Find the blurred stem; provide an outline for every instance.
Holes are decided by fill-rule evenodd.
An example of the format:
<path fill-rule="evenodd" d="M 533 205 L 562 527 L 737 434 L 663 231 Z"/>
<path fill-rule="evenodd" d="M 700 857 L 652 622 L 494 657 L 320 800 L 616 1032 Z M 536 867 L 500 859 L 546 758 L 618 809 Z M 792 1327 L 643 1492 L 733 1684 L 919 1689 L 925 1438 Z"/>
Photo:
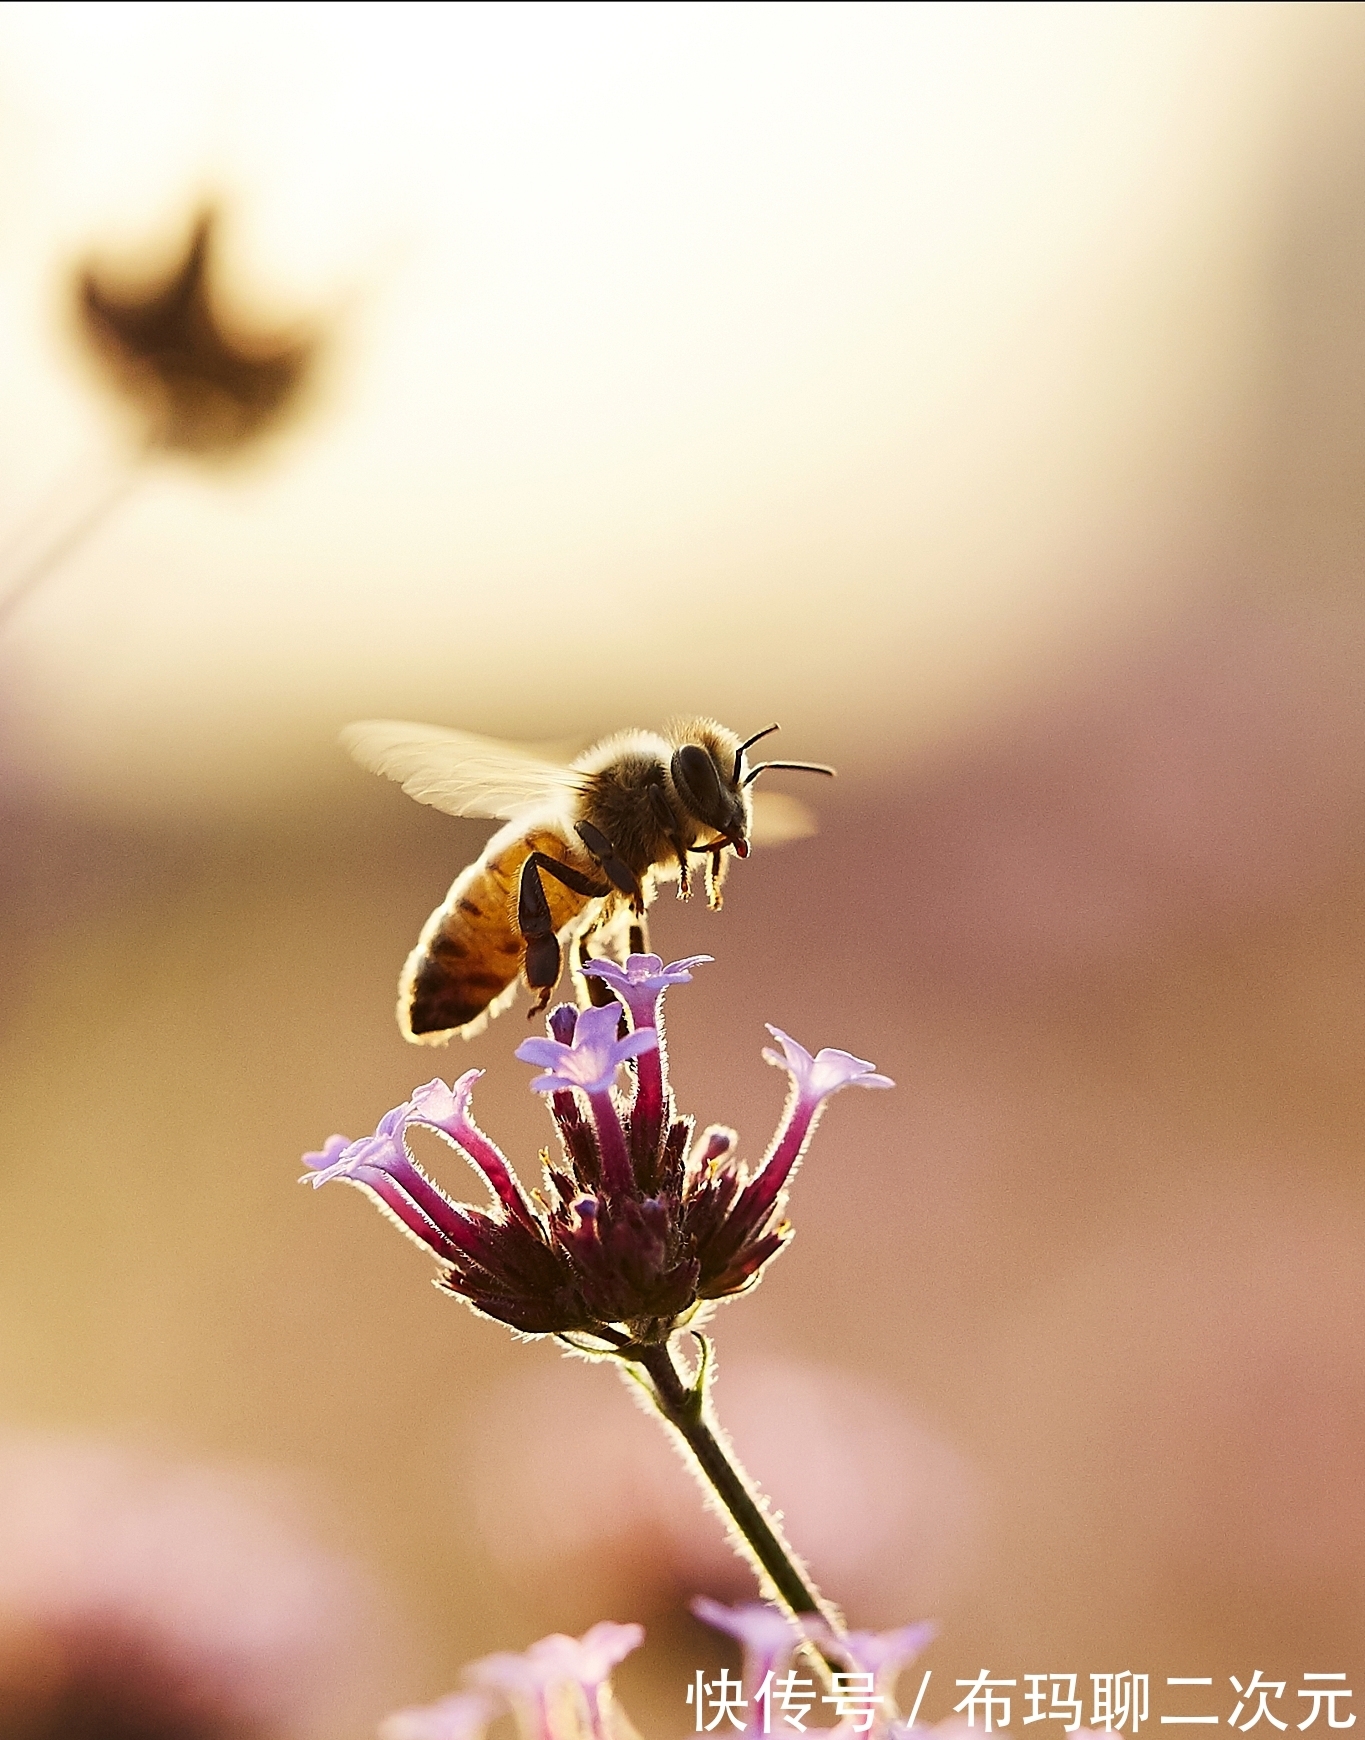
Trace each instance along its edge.
<path fill-rule="evenodd" d="M 708 1343 L 699 1335 L 702 1353 L 695 1376 L 689 1379 L 679 1367 L 668 1344 L 638 1348 L 629 1355 L 632 1364 L 642 1369 L 649 1381 L 645 1386 L 656 1408 L 686 1446 L 696 1473 L 724 1512 L 742 1549 L 789 1612 L 798 1617 L 812 1615 L 821 1618 L 836 1635 L 844 1630 L 841 1616 L 821 1597 L 767 1509 L 758 1488 L 748 1476 L 714 1420 L 707 1391 Z M 811 1654 L 828 1684 L 828 1663 L 812 1648 Z"/>
<path fill-rule="evenodd" d="M 27 598 L 80 546 L 131 493 L 146 473 L 140 451 L 121 464 L 97 466 L 67 480 L 51 502 L 13 537 L 0 555 L 0 632 L 6 626 Z"/>

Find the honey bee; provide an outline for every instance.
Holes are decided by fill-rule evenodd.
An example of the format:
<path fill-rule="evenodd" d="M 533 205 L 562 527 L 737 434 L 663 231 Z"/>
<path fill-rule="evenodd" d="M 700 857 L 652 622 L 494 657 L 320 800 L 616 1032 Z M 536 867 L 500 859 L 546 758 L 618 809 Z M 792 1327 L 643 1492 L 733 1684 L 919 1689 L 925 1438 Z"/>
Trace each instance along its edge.
<path fill-rule="evenodd" d="M 779 728 L 774 724 L 744 740 L 711 719 L 687 719 L 672 723 L 664 735 L 632 729 L 605 739 L 565 765 L 522 746 L 420 724 L 372 719 L 348 726 L 341 741 L 362 766 L 400 782 L 408 794 L 449 814 L 504 819 L 478 859 L 463 870 L 425 926 L 401 973 L 397 1019 L 404 1036 L 415 1043 L 443 1044 L 456 1034 L 470 1039 L 513 1001 L 520 978 L 537 999 L 530 1013 L 544 1009 L 561 975 L 565 945 L 577 969 L 592 951 L 615 959 L 647 950 L 645 912 L 660 882 L 676 879 L 680 898 L 689 898 L 693 879 L 690 857 L 702 858 L 709 906 L 718 910 L 727 859 L 748 857 L 752 840 L 774 842 L 814 831 L 804 806 L 776 793 L 753 793 L 753 782 L 766 768 L 791 768 L 830 775 L 834 769 L 805 762 L 770 761 L 746 766 L 747 751 Z M 597 981 L 578 981 L 590 995 Z"/>

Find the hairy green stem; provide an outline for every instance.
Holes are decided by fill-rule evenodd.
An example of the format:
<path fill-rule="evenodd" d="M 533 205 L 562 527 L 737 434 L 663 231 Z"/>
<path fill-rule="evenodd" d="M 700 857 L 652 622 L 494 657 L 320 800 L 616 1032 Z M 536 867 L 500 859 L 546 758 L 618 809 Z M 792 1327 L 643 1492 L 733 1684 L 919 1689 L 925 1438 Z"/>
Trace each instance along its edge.
<path fill-rule="evenodd" d="M 816 1615 L 836 1633 L 843 1631 L 842 1617 L 821 1597 L 765 1507 L 760 1494 L 716 1428 L 706 1391 L 706 1343 L 702 1340 L 703 1358 L 695 1379 L 687 1381 L 666 1343 L 634 1350 L 629 1358 L 648 1375 L 647 1390 L 656 1408 L 685 1444 L 695 1469 L 726 1514 L 740 1543 L 782 1604 L 795 1616 Z"/>

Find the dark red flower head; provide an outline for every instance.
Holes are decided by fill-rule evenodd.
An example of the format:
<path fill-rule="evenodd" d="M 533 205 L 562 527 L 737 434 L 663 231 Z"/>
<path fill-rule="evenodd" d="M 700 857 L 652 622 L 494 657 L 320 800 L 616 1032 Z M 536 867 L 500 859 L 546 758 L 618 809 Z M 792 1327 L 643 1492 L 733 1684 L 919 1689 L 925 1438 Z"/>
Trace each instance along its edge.
<path fill-rule="evenodd" d="M 784 1212 L 786 1191 L 828 1097 L 843 1086 L 890 1087 L 871 1065 L 841 1051 L 823 1050 L 815 1056 L 773 1027 L 781 1051 L 765 1050 L 765 1059 L 787 1070 L 793 1084 L 778 1128 L 760 1164 L 751 1169 L 737 1158 L 735 1132 L 713 1125 L 694 1138 L 693 1121 L 675 1111 L 659 1014 L 664 993 L 709 957 L 694 957 L 665 967 L 656 955 L 632 955 L 624 966 L 594 960 L 584 969 L 610 987 L 617 999 L 604 1007 L 558 1008 L 549 1015 L 547 1038 L 525 1040 L 517 1055 L 543 1070 L 531 1087 L 547 1096 L 561 1142 L 557 1160 L 544 1156 L 542 1187 L 530 1196 L 468 1111 L 472 1088 L 482 1071 L 470 1070 L 451 1086 L 435 1079 L 384 1117 L 373 1136 L 351 1143 L 339 1135 L 305 1159 L 313 1185 L 340 1179 L 366 1190 L 439 1260 L 439 1284 L 482 1313 L 527 1334 L 555 1334 L 591 1351 L 608 1352 L 661 1343 L 703 1305 L 745 1291 L 793 1234 Z M 409 1150 L 405 1134 L 414 1124 L 438 1131 L 482 1174 L 495 1200 L 486 1210 L 454 1202 L 422 1171 Z M 627 1092 L 616 1087 L 623 1068 L 632 1074 Z"/>

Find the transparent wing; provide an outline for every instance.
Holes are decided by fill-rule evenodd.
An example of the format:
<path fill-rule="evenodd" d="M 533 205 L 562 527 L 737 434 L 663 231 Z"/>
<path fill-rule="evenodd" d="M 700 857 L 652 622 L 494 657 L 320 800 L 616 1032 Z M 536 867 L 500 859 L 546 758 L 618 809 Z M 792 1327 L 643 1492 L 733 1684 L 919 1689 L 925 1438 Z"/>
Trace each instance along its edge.
<path fill-rule="evenodd" d="M 349 725 L 340 733 L 343 746 L 365 768 L 399 782 L 410 796 L 452 815 L 508 819 L 522 811 L 564 796 L 578 785 L 577 776 L 565 765 L 542 759 L 531 746 L 524 747 L 453 730 L 404 721 L 366 720 Z"/>
<path fill-rule="evenodd" d="M 769 846 L 807 837 L 815 833 L 818 825 L 811 811 L 800 801 L 783 793 L 769 790 L 753 792 L 751 838 L 755 844 Z"/>

